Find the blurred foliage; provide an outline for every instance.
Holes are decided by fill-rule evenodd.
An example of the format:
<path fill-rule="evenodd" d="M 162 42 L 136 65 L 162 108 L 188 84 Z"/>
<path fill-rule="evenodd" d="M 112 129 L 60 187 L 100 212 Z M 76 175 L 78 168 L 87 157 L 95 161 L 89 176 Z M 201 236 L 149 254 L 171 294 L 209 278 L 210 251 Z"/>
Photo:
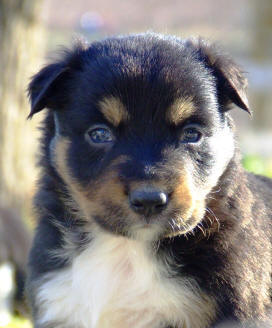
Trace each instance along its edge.
<path fill-rule="evenodd" d="M 247 154 L 243 159 L 243 164 L 246 170 L 247 170 L 256 174 L 264 175 L 270 177 L 272 177 L 272 158 L 268 159 L 264 159 L 257 155 L 253 154 Z"/>
<path fill-rule="evenodd" d="M 17 316 L 13 318 L 11 322 L 7 325 L 2 328 L 32 328 L 32 326 L 29 320 L 19 317 L 17 317 Z"/>

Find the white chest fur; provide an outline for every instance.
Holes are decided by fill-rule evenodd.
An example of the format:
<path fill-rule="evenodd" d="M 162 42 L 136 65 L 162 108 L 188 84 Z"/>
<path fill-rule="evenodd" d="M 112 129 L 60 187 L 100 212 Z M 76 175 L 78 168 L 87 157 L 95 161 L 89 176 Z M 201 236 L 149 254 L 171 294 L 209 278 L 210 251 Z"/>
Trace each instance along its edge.
<path fill-rule="evenodd" d="M 181 328 L 207 328 L 214 315 L 214 302 L 200 291 L 194 282 L 188 279 L 176 278 L 170 278 L 167 264 L 158 262 L 145 243 L 111 235 L 103 234 L 95 239 L 86 250 L 74 259 L 71 266 L 63 270 L 51 273 L 43 280 L 38 290 L 36 301 L 40 309 L 38 321 L 41 326 L 54 322 L 61 322 L 60 327 L 95 328 L 165 328 L 169 325 Z"/>

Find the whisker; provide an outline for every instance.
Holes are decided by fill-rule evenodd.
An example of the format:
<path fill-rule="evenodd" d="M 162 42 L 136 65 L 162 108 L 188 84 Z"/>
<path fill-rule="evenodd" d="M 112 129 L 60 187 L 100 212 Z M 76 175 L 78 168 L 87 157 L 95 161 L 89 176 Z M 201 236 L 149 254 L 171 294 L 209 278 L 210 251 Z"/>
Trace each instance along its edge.
<path fill-rule="evenodd" d="M 220 226 L 220 222 L 216 215 L 214 215 L 216 214 L 212 211 L 213 210 L 208 207 L 206 207 L 206 211 L 208 211 L 208 213 L 212 215 L 215 220 L 217 224 L 218 228 L 217 228 L 219 232 Z"/>
<path fill-rule="evenodd" d="M 205 237 L 206 237 L 206 232 L 204 228 L 202 223 L 200 222 L 197 226 L 198 230 L 199 228 Z"/>

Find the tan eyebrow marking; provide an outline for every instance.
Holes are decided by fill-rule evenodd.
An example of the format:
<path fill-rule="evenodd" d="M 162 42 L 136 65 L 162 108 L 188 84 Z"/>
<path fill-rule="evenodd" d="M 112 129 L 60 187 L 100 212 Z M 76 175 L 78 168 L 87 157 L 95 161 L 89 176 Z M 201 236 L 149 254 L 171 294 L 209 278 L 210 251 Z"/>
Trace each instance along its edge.
<path fill-rule="evenodd" d="M 99 103 L 99 107 L 104 116 L 110 123 L 116 127 L 122 122 L 128 120 L 129 118 L 128 112 L 122 102 L 117 98 L 112 96 L 110 97 L 106 97 L 102 100 Z"/>
<path fill-rule="evenodd" d="M 187 97 L 189 98 L 180 98 L 174 101 L 174 102 L 168 109 L 166 115 L 166 119 L 171 123 L 175 125 L 177 125 L 190 116 L 195 110 L 195 105 L 194 105 L 192 97 Z"/>

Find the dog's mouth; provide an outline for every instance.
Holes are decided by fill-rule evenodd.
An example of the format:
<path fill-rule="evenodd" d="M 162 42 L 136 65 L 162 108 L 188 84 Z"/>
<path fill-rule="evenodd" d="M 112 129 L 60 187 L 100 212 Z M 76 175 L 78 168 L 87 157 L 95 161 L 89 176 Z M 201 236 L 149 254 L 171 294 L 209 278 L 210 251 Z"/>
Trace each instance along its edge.
<path fill-rule="evenodd" d="M 152 241 L 174 237 L 180 235 L 184 235 L 193 231 L 196 226 L 198 225 L 202 218 L 192 216 L 190 217 L 185 216 L 183 211 L 175 209 L 171 209 L 169 204 L 169 209 L 165 209 L 165 212 L 161 212 L 160 214 L 148 215 L 132 213 L 131 212 L 124 216 L 120 216 L 116 213 L 112 213 L 108 212 L 107 215 L 95 215 L 93 217 L 97 224 L 105 231 L 115 234 L 143 241 Z M 119 213 L 123 211 L 120 209 Z"/>

